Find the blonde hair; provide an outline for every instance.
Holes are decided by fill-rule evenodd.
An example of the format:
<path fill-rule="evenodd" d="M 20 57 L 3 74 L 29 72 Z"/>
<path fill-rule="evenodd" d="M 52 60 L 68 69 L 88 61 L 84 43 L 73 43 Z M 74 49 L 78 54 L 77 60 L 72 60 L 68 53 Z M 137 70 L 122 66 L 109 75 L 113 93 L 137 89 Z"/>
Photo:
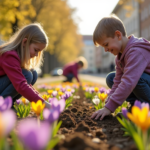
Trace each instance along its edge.
<path fill-rule="evenodd" d="M 9 41 L 5 43 L 0 46 L 0 56 L 4 53 L 8 51 L 15 50 L 18 54 L 20 58 L 21 62 L 21 68 L 29 69 L 39 67 L 43 62 L 43 50 L 39 52 L 37 57 L 31 58 L 30 57 L 29 45 L 32 43 L 42 43 L 48 45 L 48 40 L 47 36 L 42 27 L 39 23 L 34 23 L 25 26 L 19 30 L 11 37 Z M 25 46 L 23 48 L 23 44 L 22 42 L 24 38 L 27 38 L 27 41 Z"/>
<path fill-rule="evenodd" d="M 124 36 L 126 36 L 126 31 L 122 21 L 116 16 L 117 15 L 112 14 L 108 17 L 104 17 L 104 18 L 100 20 L 95 29 L 93 35 L 93 41 L 96 46 L 100 45 L 99 44 L 99 41 L 104 37 L 102 36 L 110 37 L 114 38 L 115 32 L 116 30 L 120 31 L 123 35 Z"/>
<path fill-rule="evenodd" d="M 87 60 L 82 56 L 79 56 L 76 60 L 77 63 L 82 62 L 83 64 L 83 69 L 86 69 L 88 66 Z"/>

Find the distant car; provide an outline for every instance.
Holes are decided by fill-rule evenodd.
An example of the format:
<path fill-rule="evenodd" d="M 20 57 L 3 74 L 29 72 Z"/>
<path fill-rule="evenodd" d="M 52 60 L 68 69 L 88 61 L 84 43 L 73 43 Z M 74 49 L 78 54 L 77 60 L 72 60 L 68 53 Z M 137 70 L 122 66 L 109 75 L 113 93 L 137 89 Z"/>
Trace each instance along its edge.
<path fill-rule="evenodd" d="M 60 76 L 64 73 L 63 72 L 62 68 L 56 68 L 54 69 L 49 73 L 53 76 Z"/>

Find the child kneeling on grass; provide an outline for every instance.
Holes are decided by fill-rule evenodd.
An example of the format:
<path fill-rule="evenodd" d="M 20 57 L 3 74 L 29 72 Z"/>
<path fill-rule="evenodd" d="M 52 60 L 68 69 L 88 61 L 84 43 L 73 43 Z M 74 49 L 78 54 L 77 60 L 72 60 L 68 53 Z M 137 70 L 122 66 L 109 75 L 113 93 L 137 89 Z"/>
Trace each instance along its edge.
<path fill-rule="evenodd" d="M 112 16 L 103 18 L 98 24 L 94 32 L 93 36 L 93 40 L 95 45 L 100 45 L 105 48 L 105 52 L 109 52 L 116 56 L 115 62 L 116 66 L 116 72 L 112 72 L 107 75 L 106 80 L 107 85 L 111 88 L 111 91 L 104 108 L 97 111 L 93 113 L 94 114 L 90 117 L 93 118 L 98 119 L 100 116 L 100 120 L 101 120 L 112 112 L 114 112 L 117 107 L 121 105 L 125 100 L 129 102 L 130 102 L 131 106 L 134 104 L 135 100 L 140 100 L 138 101 L 150 103 L 150 42 L 143 38 L 136 38 L 133 34 L 128 37 L 127 37 L 125 28 L 121 20 L 115 16 L 113 14 Z"/>
<path fill-rule="evenodd" d="M 48 44 L 48 39 L 44 31 L 41 26 L 42 25 L 35 23 L 37 24 L 32 24 L 25 26 L 12 36 L 8 42 L 1 45 L 0 46 L 0 96 L 7 97 L 7 96 L 11 96 L 13 100 L 13 102 L 23 96 L 29 100 L 30 102 L 33 101 L 35 102 L 39 100 L 43 101 L 46 105 L 46 107 L 50 108 L 50 104 L 46 102 L 45 102 L 43 98 L 39 96 L 39 93 L 31 86 L 36 82 L 37 78 L 37 74 L 36 70 L 34 70 L 37 66 L 41 65 L 43 53 L 43 49 L 45 49 Z"/>
<path fill-rule="evenodd" d="M 77 81 L 78 81 L 80 86 L 82 86 L 82 84 L 78 77 L 78 70 L 82 69 L 83 67 L 84 69 L 87 68 L 87 62 L 85 58 L 81 56 L 78 58 L 77 57 L 77 61 L 73 62 L 70 63 L 65 66 L 64 66 L 63 70 L 63 74 L 66 78 L 67 79 L 63 82 L 72 82 L 72 79 L 75 77 Z"/>

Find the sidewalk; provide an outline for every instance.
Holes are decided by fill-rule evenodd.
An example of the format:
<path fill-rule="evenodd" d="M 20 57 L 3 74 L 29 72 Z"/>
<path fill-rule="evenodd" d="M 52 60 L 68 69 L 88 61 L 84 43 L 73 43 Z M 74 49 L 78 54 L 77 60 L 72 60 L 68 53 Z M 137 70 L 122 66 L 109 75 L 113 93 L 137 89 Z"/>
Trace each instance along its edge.
<path fill-rule="evenodd" d="M 89 81 L 96 83 L 98 83 L 105 87 L 107 87 L 105 79 L 106 75 L 107 74 L 93 74 L 89 75 L 85 74 L 79 74 L 79 78 Z M 38 78 L 37 82 L 36 83 L 36 84 L 49 83 L 50 82 L 61 81 L 65 80 L 65 77 L 61 76 L 57 76 L 59 77 L 52 77 L 42 78 Z"/>

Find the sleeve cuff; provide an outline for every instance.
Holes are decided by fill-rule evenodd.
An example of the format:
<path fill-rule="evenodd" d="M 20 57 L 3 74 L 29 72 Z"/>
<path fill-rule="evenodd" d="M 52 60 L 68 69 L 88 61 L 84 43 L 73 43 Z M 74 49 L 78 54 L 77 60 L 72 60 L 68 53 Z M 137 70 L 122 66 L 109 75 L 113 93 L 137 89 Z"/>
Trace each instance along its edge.
<path fill-rule="evenodd" d="M 107 108 L 112 112 L 114 112 L 119 105 L 118 104 L 114 102 L 110 99 L 106 104 L 105 107 Z"/>

